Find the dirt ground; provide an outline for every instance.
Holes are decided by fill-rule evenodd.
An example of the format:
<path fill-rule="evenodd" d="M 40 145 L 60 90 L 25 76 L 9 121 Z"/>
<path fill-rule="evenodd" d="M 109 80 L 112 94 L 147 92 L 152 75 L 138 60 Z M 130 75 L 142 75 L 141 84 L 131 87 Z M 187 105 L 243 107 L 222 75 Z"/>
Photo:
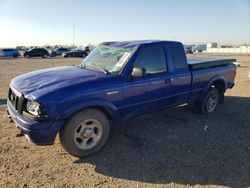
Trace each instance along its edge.
<path fill-rule="evenodd" d="M 82 60 L 75 58 L 69 59 L 57 58 L 41 59 L 37 58 L 31 59 L 20 58 L 16 59 L 0 59 L 0 187 L 187 187 L 191 186 L 198 187 L 250 187 L 250 80 L 249 76 L 250 66 L 250 56 L 225 56 L 237 58 L 242 67 L 238 68 L 235 87 L 226 93 L 225 103 L 219 106 L 215 114 L 207 115 L 196 114 L 193 109 L 187 106 L 149 114 L 130 120 L 114 130 L 103 150 L 93 156 L 83 159 L 74 158 L 65 152 L 59 142 L 58 137 L 54 146 L 39 147 L 30 143 L 23 137 L 18 136 L 18 131 L 13 123 L 9 122 L 6 113 L 6 100 L 9 83 L 16 76 L 27 72 L 44 68 L 65 65 L 79 64 Z"/>

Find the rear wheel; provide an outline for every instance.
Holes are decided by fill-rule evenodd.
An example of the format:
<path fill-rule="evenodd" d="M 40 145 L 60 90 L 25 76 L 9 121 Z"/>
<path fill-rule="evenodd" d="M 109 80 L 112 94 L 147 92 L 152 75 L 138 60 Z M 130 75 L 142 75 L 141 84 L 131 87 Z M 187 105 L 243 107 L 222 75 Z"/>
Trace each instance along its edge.
<path fill-rule="evenodd" d="M 81 111 L 76 114 L 71 118 L 69 120 L 60 131 L 59 138 L 60 136 L 60 141 L 64 149 L 72 155 L 76 157 L 84 157 L 95 153 L 99 151 L 103 147 L 106 142 L 108 138 L 109 132 L 109 122 L 106 116 L 100 111 L 96 109 L 87 109 L 82 111 Z"/>
<path fill-rule="evenodd" d="M 199 111 L 202 113 L 213 113 L 216 109 L 217 106 L 219 102 L 219 94 L 218 90 L 214 87 L 215 88 L 210 88 L 205 96 L 201 102 L 201 103 L 198 104 Z"/>
<path fill-rule="evenodd" d="M 48 55 L 45 54 L 41 57 L 44 58 L 48 58 Z"/>
<path fill-rule="evenodd" d="M 30 58 L 30 56 L 29 55 L 25 55 L 25 58 Z"/>

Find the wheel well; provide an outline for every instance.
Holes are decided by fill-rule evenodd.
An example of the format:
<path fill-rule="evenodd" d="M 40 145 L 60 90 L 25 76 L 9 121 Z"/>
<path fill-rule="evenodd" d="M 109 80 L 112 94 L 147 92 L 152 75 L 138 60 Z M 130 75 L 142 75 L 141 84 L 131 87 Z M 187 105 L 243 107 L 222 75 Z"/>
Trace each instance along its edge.
<path fill-rule="evenodd" d="M 109 120 L 112 120 L 113 118 L 112 113 L 104 107 L 102 106 L 91 106 L 86 108 L 94 108 L 99 110 L 104 113 Z"/>
<path fill-rule="evenodd" d="M 113 120 L 113 117 L 111 112 L 104 107 L 102 106 L 90 106 L 86 107 L 79 109 L 73 113 L 69 116 L 66 118 L 69 119 L 73 116 L 80 111 L 88 109 L 95 109 L 99 110 L 105 114 L 108 119 L 109 120 Z"/>
<path fill-rule="evenodd" d="M 219 101 L 220 104 L 224 102 L 224 94 L 226 90 L 225 86 L 225 82 L 222 80 L 218 80 L 214 82 L 211 84 L 211 87 L 215 87 L 218 91 L 220 96 Z"/>
<path fill-rule="evenodd" d="M 212 86 L 214 86 L 219 92 L 223 92 L 224 94 L 225 90 L 225 82 L 221 80 L 218 80 L 214 82 L 213 81 Z"/>

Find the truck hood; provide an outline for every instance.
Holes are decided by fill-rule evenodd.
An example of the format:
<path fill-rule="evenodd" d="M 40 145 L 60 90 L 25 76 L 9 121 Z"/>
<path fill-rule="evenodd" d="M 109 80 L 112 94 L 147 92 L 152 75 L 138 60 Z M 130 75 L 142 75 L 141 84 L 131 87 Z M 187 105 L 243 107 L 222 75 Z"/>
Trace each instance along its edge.
<path fill-rule="evenodd" d="M 105 77 L 108 77 L 104 73 L 96 71 L 81 68 L 74 66 L 62 66 L 64 67 L 59 67 L 46 69 L 32 72 L 19 76 L 14 79 L 13 80 L 11 84 L 18 90 L 26 97 L 31 95 L 33 99 L 34 98 L 37 98 L 39 94 L 40 95 L 41 95 L 69 86 Z"/>

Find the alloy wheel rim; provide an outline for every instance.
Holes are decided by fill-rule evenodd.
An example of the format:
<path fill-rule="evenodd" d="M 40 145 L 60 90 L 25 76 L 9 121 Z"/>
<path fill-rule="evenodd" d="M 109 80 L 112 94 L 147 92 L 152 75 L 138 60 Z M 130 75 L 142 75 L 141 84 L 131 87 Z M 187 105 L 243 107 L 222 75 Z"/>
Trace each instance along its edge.
<path fill-rule="evenodd" d="M 81 149 L 86 150 L 90 149 L 96 146 L 100 140 L 102 136 L 103 130 L 100 122 L 94 119 L 88 119 L 78 125 L 76 131 L 75 129 L 74 137 L 74 141 L 77 147 Z"/>
<path fill-rule="evenodd" d="M 206 108 L 207 108 L 207 112 L 209 112 L 209 113 L 214 111 L 217 105 L 218 101 L 218 96 L 214 93 L 212 93 L 208 98 Z"/>

